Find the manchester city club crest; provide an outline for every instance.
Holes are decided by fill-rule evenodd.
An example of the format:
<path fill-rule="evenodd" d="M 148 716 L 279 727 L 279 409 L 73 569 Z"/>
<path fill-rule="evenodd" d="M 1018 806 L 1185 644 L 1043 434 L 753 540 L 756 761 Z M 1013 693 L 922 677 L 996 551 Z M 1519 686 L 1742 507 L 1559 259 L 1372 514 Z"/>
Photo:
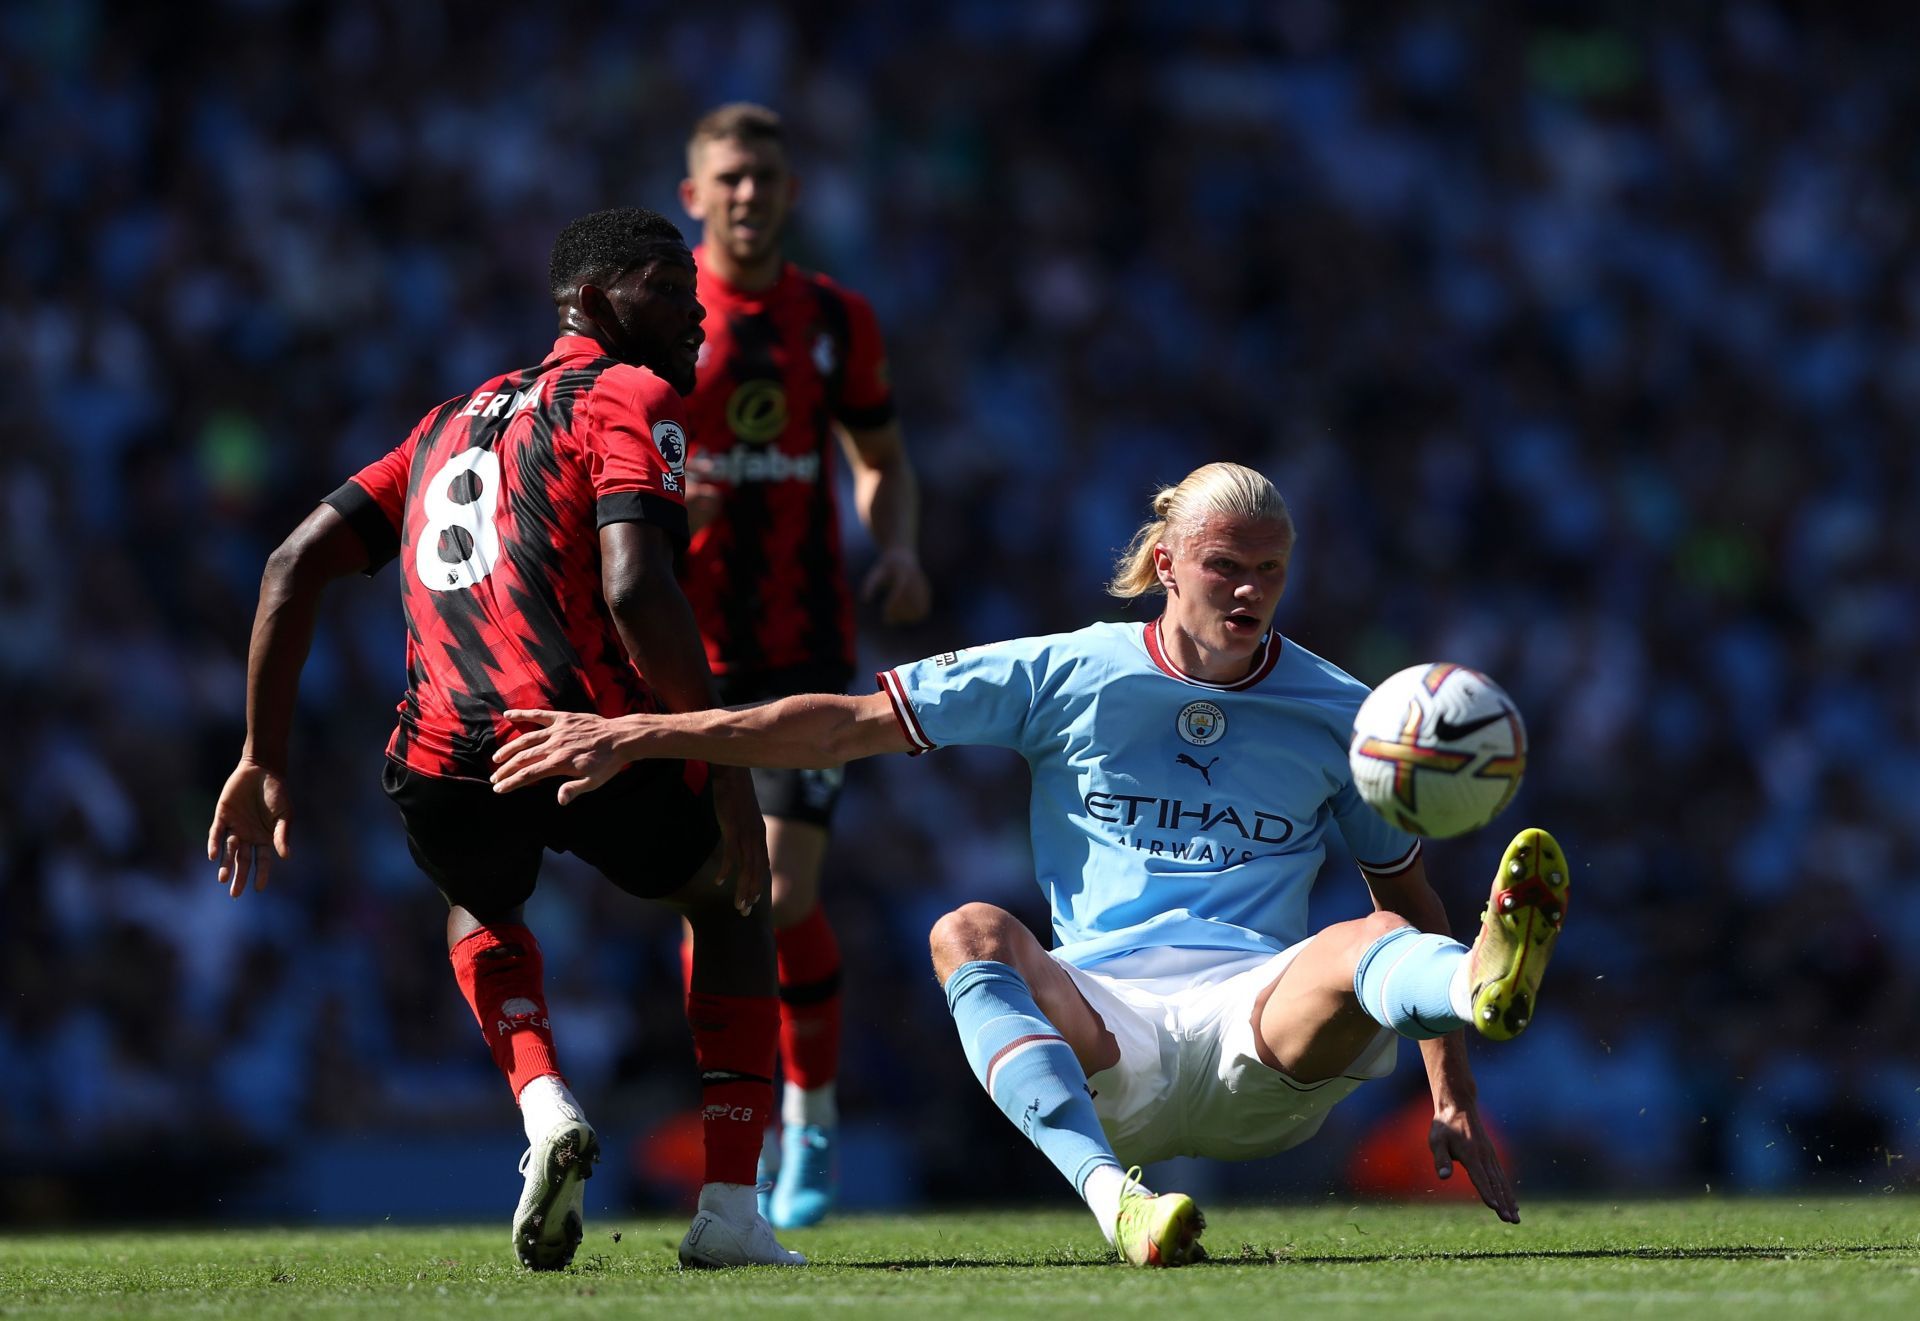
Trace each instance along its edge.
<path fill-rule="evenodd" d="M 1190 744 L 1203 747 L 1218 742 L 1226 732 L 1227 722 L 1223 709 L 1209 701 L 1193 701 L 1181 709 L 1176 720 L 1176 729 L 1181 738 Z"/>

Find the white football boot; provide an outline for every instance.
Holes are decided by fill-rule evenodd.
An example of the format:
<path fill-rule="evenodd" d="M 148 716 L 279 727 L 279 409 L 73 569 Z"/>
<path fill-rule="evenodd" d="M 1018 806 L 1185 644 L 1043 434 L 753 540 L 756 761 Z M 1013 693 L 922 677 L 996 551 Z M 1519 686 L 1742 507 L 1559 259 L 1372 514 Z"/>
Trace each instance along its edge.
<path fill-rule="evenodd" d="M 755 1265 L 780 1266 L 803 1266 L 807 1259 L 801 1254 L 785 1249 L 778 1241 L 770 1223 L 757 1209 L 754 1185 L 708 1184 L 701 1192 L 698 1211 L 679 1247 L 679 1261 L 684 1268 L 724 1268 Z"/>
<path fill-rule="evenodd" d="M 519 1263 L 531 1270 L 560 1270 L 569 1265 L 584 1235 L 584 1186 L 601 1154 L 596 1135 L 558 1079 L 540 1078 L 529 1084 L 521 1098 L 529 1129 L 543 1134 L 530 1145 L 519 1166 L 526 1181 L 512 1222 L 512 1244 Z"/>

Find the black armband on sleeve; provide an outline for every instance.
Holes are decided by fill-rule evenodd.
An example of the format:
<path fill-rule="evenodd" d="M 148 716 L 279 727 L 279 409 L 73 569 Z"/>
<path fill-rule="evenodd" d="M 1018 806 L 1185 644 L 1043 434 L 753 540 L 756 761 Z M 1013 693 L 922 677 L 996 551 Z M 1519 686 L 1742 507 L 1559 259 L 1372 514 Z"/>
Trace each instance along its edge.
<path fill-rule="evenodd" d="M 399 534 L 377 502 L 358 484 L 350 480 L 324 498 L 323 503 L 337 511 L 359 537 L 367 550 L 368 562 L 362 573 L 370 577 L 397 556 L 400 547 Z"/>
<path fill-rule="evenodd" d="M 599 497 L 596 503 L 597 528 L 621 522 L 641 522 L 655 526 L 666 532 L 677 550 L 685 550 L 690 540 L 689 520 L 685 506 L 659 494 L 641 491 L 615 493 Z"/>

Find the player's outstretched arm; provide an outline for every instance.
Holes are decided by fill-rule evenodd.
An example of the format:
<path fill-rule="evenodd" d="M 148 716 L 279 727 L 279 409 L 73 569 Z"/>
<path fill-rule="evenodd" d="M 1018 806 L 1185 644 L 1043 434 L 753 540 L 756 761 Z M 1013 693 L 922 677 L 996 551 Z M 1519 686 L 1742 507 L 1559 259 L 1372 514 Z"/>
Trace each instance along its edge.
<path fill-rule="evenodd" d="M 560 791 L 562 803 L 597 786 L 629 763 L 649 756 L 701 760 L 719 765 L 774 768 L 817 768 L 837 766 L 862 757 L 913 750 L 884 692 L 865 695 L 803 694 L 752 707 L 675 714 L 640 714 L 611 718 L 572 712 L 515 710 L 506 713 L 509 720 L 534 726 L 496 751 L 495 791 L 507 792 L 539 779 L 568 776 Z"/>
<path fill-rule="evenodd" d="M 237 899 L 251 876 L 256 890 L 266 887 L 274 857 L 289 857 L 290 798 L 285 781 L 289 736 L 300 675 L 310 648 L 319 602 L 328 582 L 368 566 L 367 546 L 338 511 L 324 504 L 305 519 L 270 557 L 263 575 L 249 650 L 246 710 L 247 736 L 239 762 L 221 791 L 208 836 L 208 860 L 218 863 L 217 879 Z"/>
<path fill-rule="evenodd" d="M 860 430 L 842 429 L 842 441 L 852 469 L 856 509 L 880 550 L 861 587 L 861 599 L 866 603 L 880 602 L 884 623 L 911 624 L 924 618 L 931 606 L 931 588 L 918 556 L 919 484 L 897 421 L 880 427 Z"/>
<path fill-rule="evenodd" d="M 1477 1087 L 1468 1064 L 1462 1031 L 1419 1042 L 1434 1104 L 1434 1117 L 1429 1129 L 1429 1146 L 1438 1176 L 1450 1179 L 1456 1162 L 1463 1166 L 1485 1205 L 1506 1222 L 1519 1223 L 1517 1199 L 1477 1109 Z M 1364 873 L 1377 908 L 1399 914 L 1421 930 L 1450 935 L 1443 904 L 1428 880 L 1423 859 L 1416 859 L 1410 868 L 1388 877 Z"/>

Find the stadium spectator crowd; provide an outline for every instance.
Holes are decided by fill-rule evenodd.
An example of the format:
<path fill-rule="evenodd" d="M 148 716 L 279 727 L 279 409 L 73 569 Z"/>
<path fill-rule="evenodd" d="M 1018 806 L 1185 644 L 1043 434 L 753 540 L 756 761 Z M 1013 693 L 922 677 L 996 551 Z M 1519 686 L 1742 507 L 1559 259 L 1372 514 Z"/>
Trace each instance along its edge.
<path fill-rule="evenodd" d="M 866 668 L 1114 614 L 1100 587 L 1146 491 L 1212 458 L 1258 466 L 1288 495 L 1301 530 L 1282 631 L 1370 682 L 1419 659 L 1465 660 L 1496 675 L 1526 713 L 1536 753 L 1521 799 L 1487 836 L 1434 846 L 1429 870 L 1465 931 L 1510 827 L 1547 825 L 1575 858 L 1579 896 L 1538 1023 L 1519 1046 L 1474 1061 L 1527 1190 L 1873 1188 L 1911 1184 L 1920 1074 L 1906 1032 L 1920 1005 L 1920 874 L 1920 541 L 1898 510 L 1920 502 L 1920 109 L 1907 58 L 1920 27 L 1839 7 L 1535 8 L 1525 24 L 1434 3 L 1098 4 L 1085 0 L 810 4 L 804 25 L 773 4 L 543 6 L 211 0 L 193 7 L 14 6 L 0 20 L 0 374 L 0 681 L 9 733 L 0 782 L 0 1174 L 11 1214 L 100 1212 L 88 1171 L 194 1164 L 187 1214 L 316 1137 L 498 1130 L 499 1090 L 439 960 L 437 910 L 370 767 L 403 681 L 391 577 L 335 592 L 307 672 L 294 757 L 302 810 L 268 902 L 232 905 L 204 859 L 204 822 L 239 739 L 245 644 L 261 565 L 280 534 L 436 400 L 545 352 L 544 256 L 559 223 L 603 204 L 673 206 L 685 129 L 709 105 L 746 96 L 783 109 L 803 183 L 796 251 L 875 299 L 923 492 L 935 617 L 905 634 L 865 621 Z M 1024 783 L 1000 755 L 962 750 L 850 776 L 825 891 L 848 957 L 844 1116 L 926 1198 L 1052 1187 L 968 1079 L 925 959 L 930 920 L 966 897 L 1042 914 L 1027 863 Z M 655 1168 L 691 1047 L 669 1004 L 678 929 L 604 886 L 561 882 L 535 899 L 569 1074 L 608 1128 L 634 1138 L 632 1197 L 668 1197 Z M 1244 1195 L 1337 1188 L 1335 1156 L 1301 1154 L 1215 1176 Z M 1356 1134 L 1420 1084 L 1407 1064 L 1327 1127 Z M 1358 876 L 1321 883 L 1315 926 L 1365 907 Z M 983 1150 L 1015 1171 L 982 1188 Z"/>

